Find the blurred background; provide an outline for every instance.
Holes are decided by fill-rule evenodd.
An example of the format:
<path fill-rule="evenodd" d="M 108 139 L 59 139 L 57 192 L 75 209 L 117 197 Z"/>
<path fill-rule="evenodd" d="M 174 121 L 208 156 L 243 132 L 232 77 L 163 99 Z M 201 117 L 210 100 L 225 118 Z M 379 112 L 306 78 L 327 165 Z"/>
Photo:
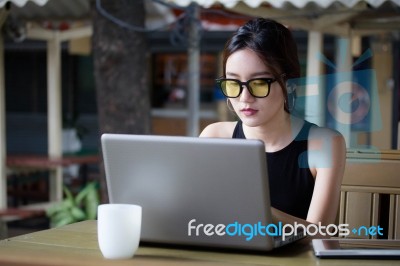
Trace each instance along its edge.
<path fill-rule="evenodd" d="M 59 201 L 63 199 L 62 185 L 67 185 L 77 192 L 90 181 L 100 181 L 101 200 L 107 201 L 99 140 L 102 133 L 119 133 L 197 136 L 207 124 L 217 121 L 237 119 L 226 107 L 226 102 L 215 86 L 214 79 L 222 75 L 221 55 L 225 42 L 238 27 L 253 17 L 267 17 L 281 22 L 291 30 L 297 42 L 303 77 L 289 81 L 297 90 L 295 113 L 312 122 L 339 130 L 345 136 L 348 149 L 389 150 L 398 149 L 399 124 L 400 0 L 384 1 L 360 0 L 353 1 L 325 0 L 316 2 L 308 0 L 274 1 L 244 0 L 197 1 L 181 0 L 0 0 L 0 24 L 2 28 L 0 42 L 0 164 L 1 183 L 0 208 L 20 208 L 31 203 Z M 69 157 L 70 161 L 55 162 L 54 158 Z"/>

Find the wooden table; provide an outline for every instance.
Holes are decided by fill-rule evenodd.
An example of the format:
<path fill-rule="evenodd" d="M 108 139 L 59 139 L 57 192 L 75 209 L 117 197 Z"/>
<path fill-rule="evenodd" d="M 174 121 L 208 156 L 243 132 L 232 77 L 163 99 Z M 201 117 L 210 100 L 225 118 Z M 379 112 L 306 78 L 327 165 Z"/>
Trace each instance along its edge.
<path fill-rule="evenodd" d="M 98 247 L 97 236 L 97 221 L 85 221 L 59 228 L 41 231 L 0 241 L 0 265 L 91 265 L 95 266 L 102 265 L 182 265 L 214 265 L 218 266 L 239 265 L 317 265 L 325 266 L 336 265 L 366 266 L 373 265 L 399 265 L 400 261 L 390 260 L 345 260 L 319 259 L 315 257 L 308 242 L 298 242 L 264 254 L 251 254 L 230 252 L 164 248 L 140 246 L 134 258 L 127 260 L 108 260 L 104 259 Z"/>

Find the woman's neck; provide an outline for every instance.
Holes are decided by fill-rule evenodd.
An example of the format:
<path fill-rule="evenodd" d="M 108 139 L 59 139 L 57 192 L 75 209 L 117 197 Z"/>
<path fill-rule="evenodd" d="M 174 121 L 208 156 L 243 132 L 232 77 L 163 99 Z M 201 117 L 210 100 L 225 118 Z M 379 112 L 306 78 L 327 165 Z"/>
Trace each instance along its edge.
<path fill-rule="evenodd" d="M 303 120 L 293 116 L 285 112 L 281 118 L 272 120 L 265 124 L 255 127 L 249 127 L 243 124 L 243 130 L 246 138 L 251 139 L 259 139 L 263 141 L 265 145 L 266 152 L 275 152 L 280 150 L 284 148 L 290 144 L 295 138 L 301 129 L 303 124 Z"/>

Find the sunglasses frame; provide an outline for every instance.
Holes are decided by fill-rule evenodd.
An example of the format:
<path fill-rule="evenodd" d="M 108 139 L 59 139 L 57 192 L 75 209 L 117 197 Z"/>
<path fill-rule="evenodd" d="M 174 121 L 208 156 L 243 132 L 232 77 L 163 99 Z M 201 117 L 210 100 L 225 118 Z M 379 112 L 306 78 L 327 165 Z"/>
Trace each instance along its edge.
<path fill-rule="evenodd" d="M 258 78 L 250 79 L 244 82 L 239 81 L 241 80 L 236 79 L 232 79 L 221 77 L 215 80 L 218 86 L 224 95 L 229 98 L 238 98 L 242 93 L 243 89 L 243 85 L 245 85 L 252 96 L 256 98 L 263 98 L 268 97 L 269 94 L 271 89 L 271 84 L 276 81 L 278 80 L 274 78 Z M 260 80 L 265 81 L 268 85 L 268 91 L 267 95 L 263 96 L 257 96 L 253 94 L 252 89 L 249 83 L 255 80 Z M 238 96 L 233 97 L 231 96 L 226 95 L 221 85 L 225 81 L 233 81 L 237 82 L 240 86 L 239 92 Z"/>

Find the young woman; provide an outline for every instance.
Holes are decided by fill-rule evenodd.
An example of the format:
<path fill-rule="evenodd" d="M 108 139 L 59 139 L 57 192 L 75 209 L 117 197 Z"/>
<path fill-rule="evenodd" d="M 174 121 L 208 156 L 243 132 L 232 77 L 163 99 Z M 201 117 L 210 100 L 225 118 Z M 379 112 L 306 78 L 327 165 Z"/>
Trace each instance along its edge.
<path fill-rule="evenodd" d="M 290 114 L 294 93 L 287 88 L 287 80 L 299 77 L 300 73 L 296 44 L 289 30 L 284 26 L 272 20 L 259 18 L 250 21 L 241 27 L 237 31 L 226 44 L 223 55 L 223 77 L 217 79 L 217 84 L 227 98 L 228 107 L 234 111 L 239 118 L 239 122 L 220 122 L 208 125 L 199 136 L 204 137 L 259 139 L 265 143 L 265 147 L 270 184 L 272 212 L 275 220 L 287 223 L 300 222 L 304 224 L 320 222 L 326 224 L 334 223 L 337 214 L 341 184 L 345 163 L 345 142 L 343 138 L 338 132 L 317 126 Z"/>

